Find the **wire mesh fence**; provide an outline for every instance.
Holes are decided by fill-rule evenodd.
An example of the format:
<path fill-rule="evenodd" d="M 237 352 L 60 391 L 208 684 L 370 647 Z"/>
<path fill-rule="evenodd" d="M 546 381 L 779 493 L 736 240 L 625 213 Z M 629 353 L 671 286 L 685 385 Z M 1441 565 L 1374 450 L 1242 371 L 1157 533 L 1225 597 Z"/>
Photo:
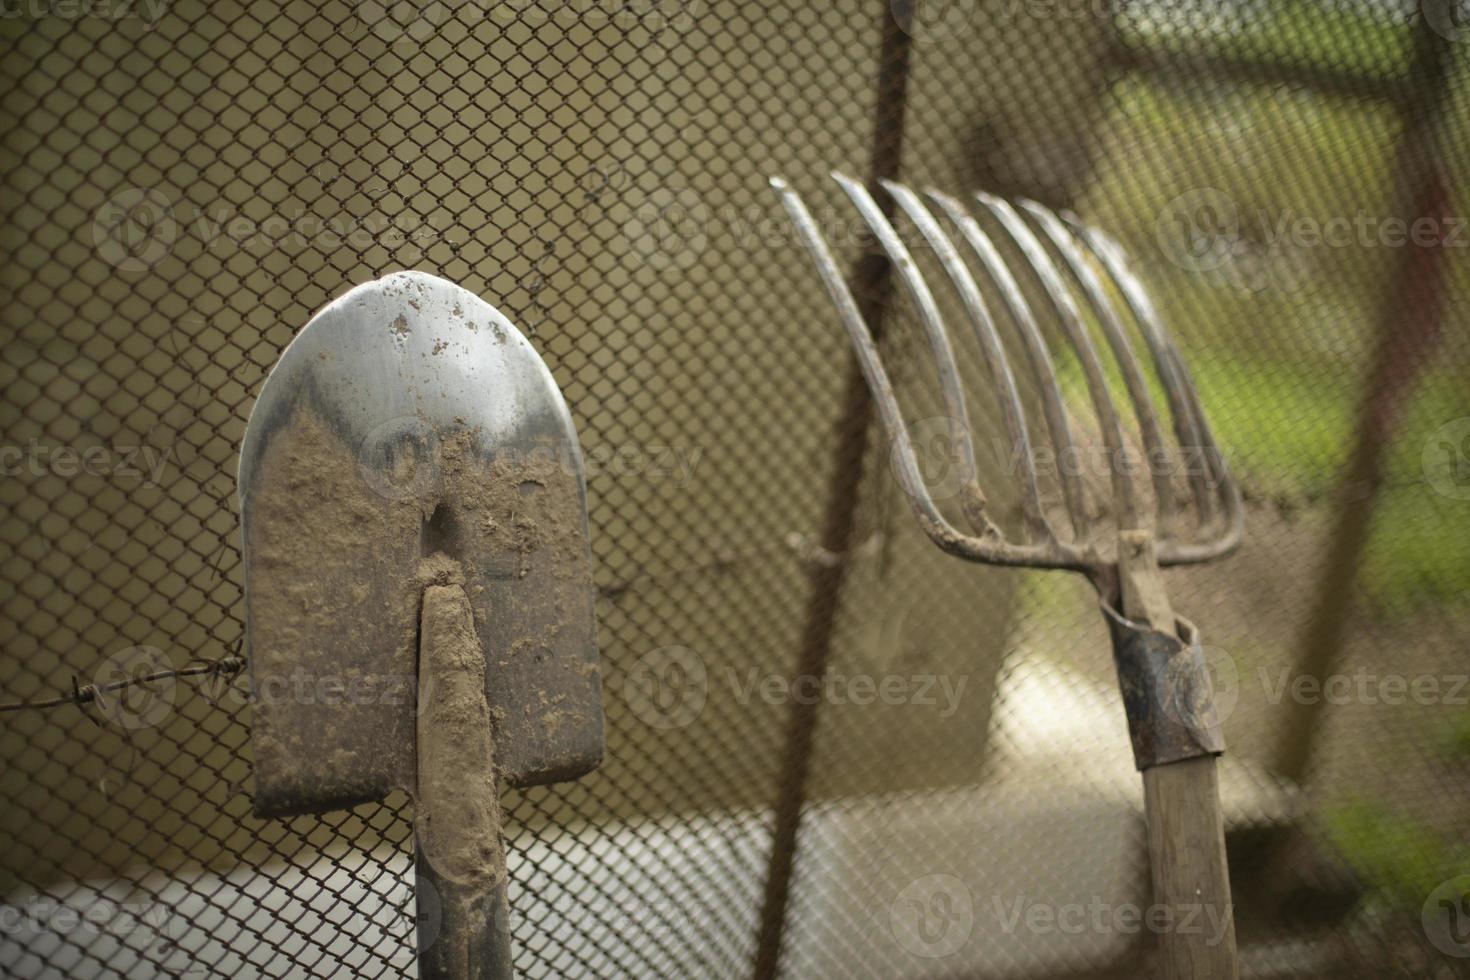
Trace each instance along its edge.
<path fill-rule="evenodd" d="M 527 976 L 1119 976 L 1136 974 L 1152 945 L 1141 794 L 1094 600 L 1080 582 L 965 565 L 938 553 L 914 526 L 863 398 L 852 397 L 846 339 L 766 180 L 777 173 L 798 185 L 885 323 L 885 353 L 917 418 L 939 415 L 906 306 L 862 270 L 874 257 L 826 176 L 829 170 L 1037 200 L 1073 210 L 1124 241 L 1181 343 L 1249 504 L 1246 545 L 1224 564 L 1169 574 L 1176 606 L 1204 627 L 1229 748 L 1221 783 L 1245 976 L 1457 976 L 1468 959 L 1470 717 L 1463 652 L 1470 537 L 1470 269 L 1459 193 L 1470 136 L 1469 17 L 1451 0 L 953 0 L 756 5 L 704 0 L 470 0 L 243 3 L 9 1 L 0 20 L 0 166 L 4 185 L 0 519 L 0 702 L 61 698 L 84 703 L 0 714 L 0 969 L 15 976 L 391 976 L 414 972 L 410 800 L 271 822 L 250 815 L 250 685 L 232 669 L 243 648 L 235 458 L 253 396 L 293 332 L 347 287 L 402 267 L 435 272 L 484 297 L 532 337 L 570 402 L 585 452 L 607 718 L 606 762 L 583 781 L 506 794 L 516 968 Z"/>

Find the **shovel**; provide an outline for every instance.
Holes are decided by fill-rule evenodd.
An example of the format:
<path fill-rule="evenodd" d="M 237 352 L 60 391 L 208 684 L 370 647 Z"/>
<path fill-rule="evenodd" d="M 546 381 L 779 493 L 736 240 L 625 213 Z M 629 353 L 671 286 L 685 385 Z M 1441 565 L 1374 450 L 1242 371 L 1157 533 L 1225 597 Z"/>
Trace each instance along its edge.
<path fill-rule="evenodd" d="M 499 791 L 578 778 L 600 763 L 604 742 L 582 459 L 571 417 L 552 375 L 531 345 L 505 317 L 471 292 L 426 273 L 400 272 L 356 287 L 317 313 L 288 347 L 267 379 L 248 420 L 239 466 L 247 632 L 254 697 L 255 812 L 273 818 L 352 807 L 402 789 L 414 796 L 419 969 L 423 978 L 509 977 L 512 971 Z"/>

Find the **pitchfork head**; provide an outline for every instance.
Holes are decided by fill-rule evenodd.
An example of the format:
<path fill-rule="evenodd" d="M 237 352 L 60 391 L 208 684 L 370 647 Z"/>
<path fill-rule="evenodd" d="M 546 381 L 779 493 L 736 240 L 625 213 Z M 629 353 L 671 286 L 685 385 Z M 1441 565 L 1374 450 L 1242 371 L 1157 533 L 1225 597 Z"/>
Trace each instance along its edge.
<path fill-rule="evenodd" d="M 1161 565 L 1204 562 L 1237 546 L 1242 532 L 1242 503 L 1201 408 L 1193 380 L 1119 243 L 1069 214 L 1059 214 L 1031 201 L 1009 202 L 981 193 L 973 201 L 999 233 L 993 239 L 964 202 L 931 189 L 922 195 L 895 181 L 880 182 L 890 206 L 882 206 L 862 183 L 836 172 L 833 176 L 876 239 L 909 299 L 933 356 L 940 395 L 952 425 L 954 461 L 962 478 L 958 504 L 970 531 L 959 530 L 941 511 L 921 475 L 914 446 L 875 338 L 816 223 L 797 192 L 780 178 L 771 179 L 846 328 L 890 439 L 896 472 L 923 530 L 947 552 L 984 563 L 1076 570 L 1103 588 L 1116 564 L 1115 530 L 1152 530 Z M 1020 533 L 1006 534 L 995 521 L 980 485 L 964 387 L 941 306 L 889 216 L 896 204 L 943 270 L 981 351 L 1020 479 Z M 1070 417 L 1053 356 L 1024 288 L 1000 252 L 999 239 L 1022 256 L 1085 380 L 1087 420 Z M 1014 325 L 1010 346 L 1021 349 L 1042 419 L 1029 418 L 998 323 Z M 1105 452 L 1105 486 L 1082 479 L 1077 433 L 1095 431 Z M 1056 506 L 1044 501 L 1037 463 L 1039 459 L 1055 460 Z M 1161 390 L 1173 434 L 1166 438 L 1152 390 Z M 1004 306 L 1004 318 L 993 316 L 982 281 Z M 1127 408 L 1121 411 L 1110 389 L 1110 376 L 1125 393 Z M 1148 371 L 1135 352 L 1140 337 L 1153 368 Z M 1101 347 L 1110 353 L 1114 369 L 1107 367 Z"/>

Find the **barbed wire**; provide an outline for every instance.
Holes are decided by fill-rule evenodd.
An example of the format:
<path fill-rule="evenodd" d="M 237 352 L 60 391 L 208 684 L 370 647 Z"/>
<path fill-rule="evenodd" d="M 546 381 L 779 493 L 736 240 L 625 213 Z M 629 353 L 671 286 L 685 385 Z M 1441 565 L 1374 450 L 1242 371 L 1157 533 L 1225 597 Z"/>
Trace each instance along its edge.
<path fill-rule="evenodd" d="M 215 660 L 192 665 L 184 668 L 162 670 L 101 685 L 93 684 L 79 685 L 76 675 L 71 677 L 72 693 L 51 698 L 0 703 L 0 713 L 24 710 L 44 710 L 69 705 L 81 706 L 95 702 L 98 698 L 132 686 L 152 683 L 157 681 L 197 676 L 232 677 L 244 669 L 244 658 L 232 655 Z"/>

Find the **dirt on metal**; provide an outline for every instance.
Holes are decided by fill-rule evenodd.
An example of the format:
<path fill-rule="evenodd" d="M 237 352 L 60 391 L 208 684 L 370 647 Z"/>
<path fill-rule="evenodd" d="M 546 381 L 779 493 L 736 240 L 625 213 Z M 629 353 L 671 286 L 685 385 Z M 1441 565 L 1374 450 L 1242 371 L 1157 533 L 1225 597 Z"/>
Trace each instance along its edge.
<path fill-rule="evenodd" d="M 421 601 L 431 585 L 461 584 L 490 662 L 491 718 L 499 736 L 509 710 L 519 713 L 515 731 L 533 730 L 535 744 L 501 746 L 509 783 L 537 776 L 536 760 L 585 726 L 587 719 L 569 713 L 555 685 L 534 684 L 541 664 L 553 662 L 560 622 L 587 601 L 584 583 L 571 573 L 585 547 L 574 468 L 552 451 L 486 460 L 476 446 L 480 431 L 468 428 L 440 435 L 427 456 L 399 455 L 389 473 L 364 473 L 359 454 L 310 411 L 298 411 L 274 437 L 266 454 L 250 532 L 252 653 L 261 698 L 275 698 L 271 707 L 256 713 L 256 766 L 293 780 L 286 798 L 313 796 L 314 779 L 334 785 L 337 773 L 354 773 L 351 785 L 334 786 L 332 797 L 369 798 L 393 787 L 415 790 L 413 710 Z M 449 536 L 460 561 L 439 554 L 420 560 L 427 532 L 442 506 L 452 517 Z M 552 624 L 528 632 L 517 625 L 539 621 L 535 607 L 556 609 Z M 364 724 L 363 706 L 383 723 Z M 288 774 L 313 758 L 298 780 Z M 384 707 L 389 698 L 404 708 Z"/>
<path fill-rule="evenodd" d="M 415 831 L 422 854 L 437 874 L 456 883 L 484 888 L 499 883 L 506 875 L 503 848 L 497 844 L 501 830 L 501 814 L 492 766 L 493 750 L 489 709 L 484 689 L 485 661 L 460 569 L 443 555 L 425 561 L 423 570 L 437 582 L 424 589 L 421 619 L 417 782 Z"/>

